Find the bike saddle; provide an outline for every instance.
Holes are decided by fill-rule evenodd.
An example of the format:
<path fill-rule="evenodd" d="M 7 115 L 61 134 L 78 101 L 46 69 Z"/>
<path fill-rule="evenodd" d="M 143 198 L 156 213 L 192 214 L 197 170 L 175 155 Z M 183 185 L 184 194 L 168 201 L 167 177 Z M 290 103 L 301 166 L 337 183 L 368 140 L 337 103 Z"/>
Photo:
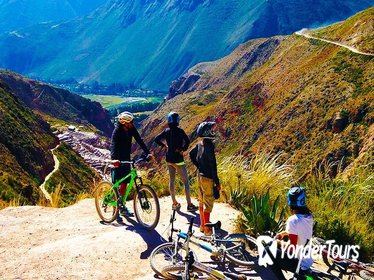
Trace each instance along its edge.
<path fill-rule="evenodd" d="M 214 228 L 215 230 L 216 231 L 221 229 L 221 223 L 222 222 L 218 221 L 215 223 L 206 223 L 205 226 L 210 228 Z"/>

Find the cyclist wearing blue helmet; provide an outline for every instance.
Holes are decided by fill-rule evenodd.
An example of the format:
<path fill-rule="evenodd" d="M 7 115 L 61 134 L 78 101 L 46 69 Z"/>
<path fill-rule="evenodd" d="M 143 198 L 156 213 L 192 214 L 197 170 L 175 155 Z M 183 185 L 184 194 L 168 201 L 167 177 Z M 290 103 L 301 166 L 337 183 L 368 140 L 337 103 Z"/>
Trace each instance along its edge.
<path fill-rule="evenodd" d="M 297 186 L 290 189 L 287 194 L 287 204 L 291 209 L 292 215 L 287 219 L 285 231 L 278 233 L 277 237 L 279 240 L 278 244 L 282 245 L 283 248 L 287 248 L 292 245 L 296 250 L 296 246 L 303 246 L 307 245 L 307 242 L 311 240 L 313 231 L 313 216 L 306 204 L 306 192 L 304 187 Z M 271 266 L 271 268 L 276 275 L 282 275 L 281 269 L 294 272 L 296 271 L 300 256 L 300 254 L 295 258 L 289 259 L 286 254 L 284 258 L 281 258 L 281 250 L 278 249 L 276 258 L 279 265 Z M 310 256 L 301 258 L 300 273 L 310 268 L 313 263 L 313 259 Z M 288 242 L 281 240 L 288 235 Z"/>
<path fill-rule="evenodd" d="M 175 195 L 175 176 L 177 172 L 182 178 L 185 186 L 186 199 L 188 205 L 187 207 L 187 211 L 193 212 L 199 209 L 191 203 L 190 189 L 188 175 L 185 163 L 183 154 L 188 148 L 190 144 L 190 141 L 184 130 L 178 127 L 179 126 L 180 118 L 179 114 L 175 112 L 170 112 L 167 117 L 168 127 L 160 134 L 156 137 L 154 141 L 160 146 L 167 149 L 166 155 L 166 159 L 167 165 L 169 172 L 169 189 L 173 204 L 172 205 L 172 209 L 180 210 L 181 205 L 177 201 Z"/>

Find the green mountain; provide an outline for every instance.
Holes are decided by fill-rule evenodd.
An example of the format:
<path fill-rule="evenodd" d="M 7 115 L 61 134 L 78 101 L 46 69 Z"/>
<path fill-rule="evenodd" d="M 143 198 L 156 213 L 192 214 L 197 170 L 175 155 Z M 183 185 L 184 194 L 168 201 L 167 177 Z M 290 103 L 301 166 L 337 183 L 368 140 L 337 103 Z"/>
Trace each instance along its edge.
<path fill-rule="evenodd" d="M 0 0 L 0 33 L 5 32 L 11 32 L 21 28 L 28 27 L 42 22 L 61 21 L 65 21 L 74 18 L 84 16 L 88 14 L 107 1 L 105 0 L 92 0 L 88 1 L 82 0 L 35 0 L 31 1 L 19 0 Z"/>
<path fill-rule="evenodd" d="M 75 81 L 86 83 L 98 82 L 106 85 L 120 83 L 131 88 L 146 88 L 167 90 L 170 82 L 179 76 L 196 63 L 218 59 L 228 54 L 241 43 L 251 38 L 270 36 L 280 34 L 289 34 L 304 27 L 318 26 L 344 19 L 348 16 L 373 4 L 373 0 L 331 0 L 327 1 L 295 0 L 251 0 L 186 0 L 176 1 L 136 0 L 132 1 L 112 0 L 87 17 L 57 24 L 41 24 L 9 33 L 0 36 L 0 67 L 11 69 L 28 76 L 44 80 Z"/>

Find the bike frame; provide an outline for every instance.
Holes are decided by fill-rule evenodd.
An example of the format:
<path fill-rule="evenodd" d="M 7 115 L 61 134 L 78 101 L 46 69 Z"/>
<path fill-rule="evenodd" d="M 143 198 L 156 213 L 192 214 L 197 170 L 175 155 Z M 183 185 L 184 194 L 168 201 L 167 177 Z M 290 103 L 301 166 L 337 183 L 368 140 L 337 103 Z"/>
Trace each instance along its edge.
<path fill-rule="evenodd" d="M 173 210 L 173 213 L 170 220 L 171 226 L 171 233 L 168 239 L 170 243 L 171 242 L 173 241 L 172 234 L 173 236 L 173 232 L 177 232 L 177 238 L 175 241 L 175 252 L 177 252 L 178 244 L 180 239 L 182 239 L 186 242 L 187 241 L 205 250 L 210 253 L 214 253 L 215 249 L 220 249 L 217 243 L 226 243 L 231 242 L 230 240 L 220 239 L 216 239 L 215 227 L 211 228 L 213 229 L 213 234 L 211 239 L 209 240 L 206 238 L 201 238 L 197 237 L 192 234 L 188 241 L 188 233 L 182 232 L 175 229 L 174 228 L 175 214 L 176 210 Z M 209 242 L 214 245 L 211 246 L 207 244 L 191 239 L 192 236 L 206 242 Z M 223 255 L 226 248 L 222 248 L 221 254 Z M 236 247 L 233 247 L 229 249 L 232 249 Z"/>
<path fill-rule="evenodd" d="M 186 274 L 184 278 L 192 280 L 195 279 L 194 277 L 190 278 L 190 272 L 192 268 L 193 267 L 194 267 L 198 270 L 204 272 L 215 279 L 219 279 L 223 280 L 228 279 L 246 279 L 246 276 L 242 275 L 238 275 L 231 273 L 224 273 L 220 271 L 214 269 L 195 260 L 191 250 L 190 249 L 190 242 L 194 244 L 196 244 L 196 243 L 192 242 L 191 238 L 193 235 L 192 228 L 193 222 L 193 218 L 191 218 L 190 223 L 189 229 L 187 233 L 183 233 L 179 232 L 178 236 L 182 235 L 181 237 L 186 239 L 186 248 L 185 271 Z M 230 275 L 232 277 L 226 277 L 225 274 L 228 276 Z M 198 246 L 200 243 L 197 243 Z M 201 248 L 205 248 L 205 245 L 204 247 Z"/>
<path fill-rule="evenodd" d="M 131 169 L 129 173 L 125 176 L 118 180 L 117 181 L 117 182 L 112 185 L 112 189 L 114 189 L 116 193 L 123 203 L 125 203 L 134 184 L 135 184 L 136 188 L 137 186 L 136 180 L 139 179 L 140 181 L 140 186 L 142 183 L 141 177 L 139 177 L 133 161 L 121 161 L 121 164 L 131 164 Z M 127 179 L 130 178 L 130 182 L 127 185 L 126 191 L 123 197 L 121 195 L 118 190 L 120 185 Z M 112 206 L 119 206 L 117 205 L 117 201 L 113 201 L 111 202 Z"/>

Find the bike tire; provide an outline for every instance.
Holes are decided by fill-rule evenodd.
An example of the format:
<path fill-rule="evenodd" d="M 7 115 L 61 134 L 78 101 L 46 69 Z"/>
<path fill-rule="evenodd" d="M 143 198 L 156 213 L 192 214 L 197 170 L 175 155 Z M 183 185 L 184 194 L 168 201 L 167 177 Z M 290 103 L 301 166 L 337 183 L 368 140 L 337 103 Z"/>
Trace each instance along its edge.
<path fill-rule="evenodd" d="M 226 236 L 223 239 L 227 241 L 223 243 L 225 247 L 225 256 L 228 260 L 234 264 L 241 266 L 249 267 L 250 266 L 254 266 L 258 261 L 258 249 L 256 239 L 250 236 L 243 234 L 230 234 Z M 229 240 L 231 242 L 226 242 Z"/>
<path fill-rule="evenodd" d="M 174 265 L 179 263 L 183 263 L 183 261 L 186 257 L 185 248 L 182 243 L 178 243 L 177 247 L 177 251 L 175 254 L 175 242 L 169 242 L 161 244 L 154 249 L 151 253 L 150 258 L 150 265 L 152 269 L 157 275 L 165 277 L 162 273 L 163 268 L 169 265 Z"/>
<path fill-rule="evenodd" d="M 374 280 L 374 277 L 373 273 L 371 273 L 367 271 L 361 270 L 359 273 L 359 275 L 362 279 L 367 280 Z"/>
<path fill-rule="evenodd" d="M 186 268 L 185 264 L 176 264 L 174 265 L 168 265 L 163 268 L 162 271 L 163 276 L 167 279 L 178 280 L 184 280 L 191 279 L 187 273 L 186 275 Z M 193 267 L 191 272 L 189 273 L 192 273 L 196 276 L 192 279 L 198 278 L 196 279 L 220 279 L 213 276 L 211 276 L 204 272 L 194 267 Z"/>
<path fill-rule="evenodd" d="M 119 210 L 116 203 L 117 199 L 117 195 L 113 188 L 112 189 L 112 184 L 106 181 L 101 181 L 98 185 L 95 190 L 95 204 L 97 212 L 102 221 L 109 223 L 113 222 L 119 214 Z"/>
<path fill-rule="evenodd" d="M 154 190 L 149 186 L 144 184 L 138 187 L 138 191 L 135 192 L 133 203 L 134 203 L 134 210 L 136 218 L 139 224 L 143 227 L 148 230 L 153 230 L 157 225 L 159 221 L 160 215 L 160 207 L 158 198 Z"/>

